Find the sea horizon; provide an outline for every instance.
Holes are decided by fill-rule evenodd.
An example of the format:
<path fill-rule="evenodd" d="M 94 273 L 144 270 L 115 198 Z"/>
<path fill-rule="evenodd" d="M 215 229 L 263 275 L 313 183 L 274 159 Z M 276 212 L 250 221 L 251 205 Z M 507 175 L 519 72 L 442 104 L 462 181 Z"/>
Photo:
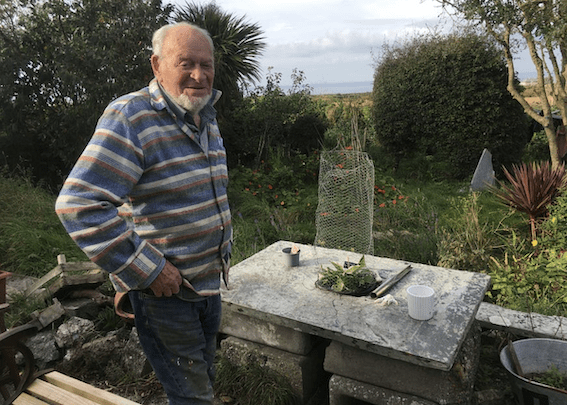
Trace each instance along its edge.
<path fill-rule="evenodd" d="M 318 83 L 312 84 L 308 83 L 308 86 L 313 89 L 311 94 L 316 95 L 350 94 L 357 93 L 367 93 L 372 92 L 373 85 L 373 81 L 361 81 L 359 82 L 328 83 Z M 287 92 L 292 86 L 282 86 L 282 89 Z"/>
<path fill-rule="evenodd" d="M 373 89 L 373 81 L 357 81 L 353 82 L 327 83 L 313 83 L 315 84 L 307 83 L 313 89 L 312 94 L 317 95 L 351 94 L 360 93 L 371 93 Z M 534 80 L 538 75 L 532 71 L 525 71 L 523 72 L 517 72 L 518 79 L 523 82 Z M 289 90 L 292 86 L 281 86 L 285 91 Z"/>

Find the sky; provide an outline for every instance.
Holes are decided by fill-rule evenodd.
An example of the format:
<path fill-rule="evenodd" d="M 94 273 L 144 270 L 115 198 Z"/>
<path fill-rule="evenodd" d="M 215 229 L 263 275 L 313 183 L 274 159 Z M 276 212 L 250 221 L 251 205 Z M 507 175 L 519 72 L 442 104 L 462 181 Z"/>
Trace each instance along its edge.
<path fill-rule="evenodd" d="M 351 92 L 370 91 L 376 60 L 384 43 L 393 44 L 397 41 L 409 38 L 416 33 L 450 28 L 451 23 L 436 0 L 216 0 L 216 4 L 223 10 L 239 18 L 244 16 L 246 22 L 258 24 L 264 33 L 264 39 L 267 46 L 259 60 L 263 85 L 270 66 L 273 73 L 282 73 L 281 86 L 288 86 L 292 84 L 291 76 L 294 68 L 304 73 L 306 83 L 316 88 L 315 93 Z M 348 91 L 342 91 L 338 84 L 354 84 L 345 87 Z M 185 0 L 175 0 L 178 5 L 185 5 Z M 368 84 L 364 86 L 353 85 L 360 82 Z"/>

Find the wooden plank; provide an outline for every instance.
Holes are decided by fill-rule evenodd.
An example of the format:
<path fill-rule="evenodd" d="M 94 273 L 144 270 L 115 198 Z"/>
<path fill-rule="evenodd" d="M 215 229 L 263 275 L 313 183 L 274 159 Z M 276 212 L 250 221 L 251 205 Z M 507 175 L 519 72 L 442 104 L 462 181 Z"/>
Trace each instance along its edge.
<path fill-rule="evenodd" d="M 58 275 L 62 273 L 63 270 L 61 266 L 62 265 L 58 265 L 38 280 L 25 291 L 25 296 L 29 296 L 35 291 L 49 281 Z"/>
<path fill-rule="evenodd" d="M 99 268 L 95 268 L 97 269 L 91 270 L 84 274 L 76 274 L 69 272 L 66 270 L 62 273 L 59 278 L 52 283 L 48 288 L 48 290 L 53 296 L 60 297 L 65 296 L 69 291 L 82 288 L 93 289 L 104 283 L 108 278 L 108 273 Z"/>
<path fill-rule="evenodd" d="M 58 372 L 54 371 L 49 373 L 48 373 L 43 377 L 50 383 L 82 397 L 87 398 L 101 405 L 140 405 L 137 403 L 109 392 L 92 386 L 79 380 L 73 378 Z"/>
<path fill-rule="evenodd" d="M 81 262 L 61 263 L 54 268 L 38 280 L 26 290 L 25 295 L 29 296 L 35 291 L 54 278 L 60 274 L 67 272 L 67 273 L 76 272 L 103 271 L 95 263 L 89 261 L 85 262 Z"/>
<path fill-rule="evenodd" d="M 24 392 L 23 392 L 11 403 L 14 405 L 49 405 L 49 404 Z"/>
<path fill-rule="evenodd" d="M 35 379 L 27 389 L 26 392 L 52 405 L 97 405 L 97 403 L 81 396 L 65 390 L 65 389 L 58 387 L 40 379 Z"/>
<path fill-rule="evenodd" d="M 103 270 L 97 265 L 91 261 L 86 261 L 82 262 L 72 262 L 61 264 L 61 266 L 64 272 L 85 272 L 95 270 Z"/>

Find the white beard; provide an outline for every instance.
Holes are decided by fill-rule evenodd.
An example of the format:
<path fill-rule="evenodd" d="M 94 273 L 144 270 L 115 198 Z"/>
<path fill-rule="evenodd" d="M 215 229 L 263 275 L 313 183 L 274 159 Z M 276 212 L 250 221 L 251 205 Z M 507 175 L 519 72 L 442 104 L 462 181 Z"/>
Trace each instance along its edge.
<path fill-rule="evenodd" d="M 186 94 L 182 94 L 176 97 L 175 96 L 171 96 L 176 103 L 183 108 L 193 115 L 198 114 L 202 110 L 212 97 L 212 93 L 211 93 L 203 97 L 190 99 Z"/>

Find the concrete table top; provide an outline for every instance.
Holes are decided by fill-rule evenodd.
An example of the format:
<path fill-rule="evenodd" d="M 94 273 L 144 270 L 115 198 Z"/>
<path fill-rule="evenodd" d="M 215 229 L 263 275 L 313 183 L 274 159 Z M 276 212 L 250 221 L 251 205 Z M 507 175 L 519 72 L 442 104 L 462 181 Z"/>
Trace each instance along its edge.
<path fill-rule="evenodd" d="M 320 289 L 315 284 L 322 266 L 327 267 L 331 261 L 341 264 L 345 261 L 358 262 L 363 255 L 345 251 L 283 241 L 279 241 L 232 267 L 230 274 L 229 289 L 222 289 L 222 301 L 231 309 L 249 316 L 336 341 L 385 356 L 440 370 L 450 370 L 461 345 L 474 321 L 476 312 L 490 284 L 490 277 L 479 273 L 460 271 L 365 255 L 366 265 L 385 280 L 410 264 L 413 270 L 388 291 L 397 301 L 399 305 L 381 306 L 368 296 L 358 297 L 343 295 Z M 408 316 L 406 288 L 414 284 L 423 284 L 432 287 L 436 293 L 436 305 L 434 317 L 427 321 L 417 321 Z M 294 245 L 301 249 L 299 267 L 286 267 L 282 249 Z"/>

